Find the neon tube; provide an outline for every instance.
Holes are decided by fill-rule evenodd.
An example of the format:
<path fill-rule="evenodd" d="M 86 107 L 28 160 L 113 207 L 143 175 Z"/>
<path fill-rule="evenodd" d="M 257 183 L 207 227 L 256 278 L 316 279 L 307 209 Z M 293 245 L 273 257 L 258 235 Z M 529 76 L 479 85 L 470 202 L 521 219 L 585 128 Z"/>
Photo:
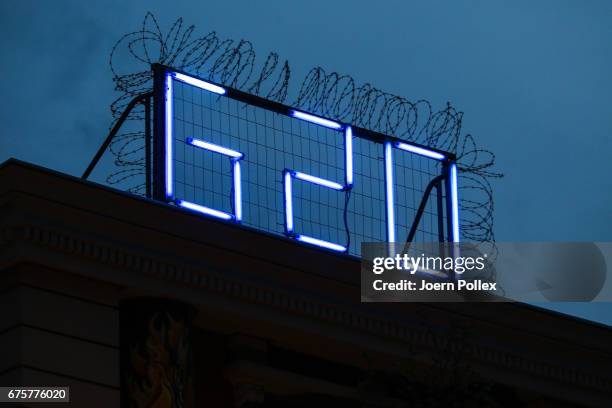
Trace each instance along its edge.
<path fill-rule="evenodd" d="M 173 83 L 171 74 L 167 74 L 165 80 L 166 89 L 165 90 L 165 109 L 166 151 L 165 174 L 166 172 L 166 198 L 170 199 L 173 195 L 173 126 L 172 122 L 173 116 Z"/>
<path fill-rule="evenodd" d="M 395 231 L 394 208 L 393 178 L 392 148 L 392 143 L 387 141 L 384 145 L 385 173 L 386 196 L 387 218 L 387 236 L 388 242 L 395 242 Z"/>
<path fill-rule="evenodd" d="M 352 128 L 349 126 L 347 126 L 345 132 L 345 159 L 346 165 L 346 180 L 345 180 L 347 187 L 353 186 L 353 157 L 352 134 Z"/>
<path fill-rule="evenodd" d="M 458 243 L 460 241 L 459 228 L 459 219 L 458 196 L 457 173 L 457 167 L 454 162 L 450 167 L 451 198 L 452 214 L 453 243 L 454 242 Z"/>
<path fill-rule="evenodd" d="M 314 176 L 299 172 L 295 172 L 294 175 L 296 178 L 326 187 L 336 190 L 342 191 L 345 188 L 341 184 Z"/>
<path fill-rule="evenodd" d="M 397 148 L 417 154 L 423 156 L 431 158 L 437 160 L 443 160 L 446 158 L 443 154 L 436 152 L 423 148 L 400 142 L 396 143 Z"/>
<path fill-rule="evenodd" d="M 233 215 L 220 211 L 216 210 L 203 206 L 197 204 L 182 200 L 177 200 L 176 203 L 180 206 L 187 209 L 208 215 L 218 218 L 226 220 L 231 220 Z"/>
<path fill-rule="evenodd" d="M 186 142 L 197 147 L 201 148 L 218 153 L 234 158 L 239 159 L 243 157 L 243 154 L 239 152 L 211 143 L 203 141 L 198 139 L 190 138 L 186 138 Z"/>
<path fill-rule="evenodd" d="M 299 241 L 325 248 L 340 252 L 346 252 L 346 248 L 340 245 L 303 235 L 299 235 L 295 238 Z"/>
<path fill-rule="evenodd" d="M 172 74 L 176 79 L 180 81 L 199 88 L 218 94 L 222 95 L 226 93 L 225 89 L 221 87 L 199 79 L 180 73 L 176 72 Z"/>
<path fill-rule="evenodd" d="M 342 125 L 336 122 L 310 114 L 299 111 L 293 110 L 290 112 L 293 117 L 307 121 L 333 129 L 341 129 Z"/>
<path fill-rule="evenodd" d="M 239 160 L 233 160 L 233 170 L 234 192 L 235 221 L 242 221 L 242 214 L 241 191 L 241 173 L 240 164 Z"/>
<path fill-rule="evenodd" d="M 292 196 L 291 175 L 290 171 L 285 171 L 284 178 L 285 195 L 286 225 L 286 229 L 288 233 L 293 233 L 293 219 Z"/>

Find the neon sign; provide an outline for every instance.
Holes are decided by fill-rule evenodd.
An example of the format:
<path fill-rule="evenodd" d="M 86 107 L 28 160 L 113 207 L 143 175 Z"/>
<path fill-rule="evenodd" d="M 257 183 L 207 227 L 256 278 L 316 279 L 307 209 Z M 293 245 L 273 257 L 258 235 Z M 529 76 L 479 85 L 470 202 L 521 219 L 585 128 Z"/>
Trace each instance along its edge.
<path fill-rule="evenodd" d="M 344 159 L 342 180 L 325 178 L 310 169 L 304 169 L 297 164 L 280 169 L 278 175 L 282 183 L 282 197 L 284 232 L 287 237 L 296 241 L 342 253 L 348 252 L 348 245 L 343 242 L 334 242 L 312 234 L 305 234 L 296 228 L 296 199 L 294 189 L 296 183 L 303 183 L 334 191 L 333 194 L 348 195 L 360 180 L 355 174 L 354 141 L 355 137 L 369 140 L 382 145 L 384 166 L 384 189 L 386 236 L 387 242 L 395 242 L 397 238 L 396 187 L 397 180 L 394 176 L 394 154 L 409 154 L 440 163 L 447 187 L 446 192 L 447 205 L 445 213 L 448 220 L 448 241 L 459 242 L 459 223 L 457 167 L 452 154 L 400 140 L 394 137 L 379 134 L 263 99 L 231 88 L 221 86 L 159 65 L 163 75 L 156 75 L 156 82 L 162 78 L 163 84 L 157 86 L 157 96 L 161 98 L 163 111 L 158 112 L 158 116 L 163 119 L 163 123 L 156 123 L 163 132 L 163 175 L 159 175 L 164 187 L 162 195 L 165 200 L 186 209 L 207 216 L 235 223 L 248 222 L 248 215 L 243 214 L 243 205 L 248 210 L 248 200 L 243 204 L 241 162 L 250 163 L 252 153 L 241 148 L 236 150 L 214 142 L 211 134 L 189 134 L 183 130 L 180 135 L 174 132 L 174 82 L 178 81 L 211 94 L 216 98 L 228 98 L 271 111 L 275 113 L 326 129 L 341 138 Z M 229 198 L 233 210 L 228 212 L 201 202 L 196 202 L 177 196 L 175 185 L 176 167 L 175 147 L 176 140 L 193 147 L 227 158 L 231 165 L 232 191 Z"/>

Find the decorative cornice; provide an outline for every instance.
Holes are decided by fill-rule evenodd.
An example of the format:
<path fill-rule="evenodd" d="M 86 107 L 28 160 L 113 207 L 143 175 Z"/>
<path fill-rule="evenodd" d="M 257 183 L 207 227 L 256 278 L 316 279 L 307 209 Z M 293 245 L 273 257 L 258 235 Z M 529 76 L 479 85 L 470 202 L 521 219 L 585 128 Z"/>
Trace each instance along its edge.
<path fill-rule="evenodd" d="M 397 340 L 426 348 L 430 347 L 436 340 L 431 330 L 416 326 L 408 326 L 394 321 L 371 315 L 350 310 L 350 305 L 339 306 L 328 304 L 316 299 L 290 293 L 277 288 L 264 287 L 210 270 L 196 269 L 192 267 L 143 255 L 90 239 L 55 231 L 37 226 L 4 226 L 0 229 L 0 250 L 5 250 L 6 244 L 21 242 L 29 243 L 110 267 L 196 287 L 247 302 L 271 307 L 285 312 L 368 333 L 374 336 Z M 511 370 L 597 390 L 607 394 L 612 394 L 612 379 L 587 373 L 573 368 L 563 367 L 521 356 L 517 354 L 483 345 L 471 345 L 470 359 Z"/>

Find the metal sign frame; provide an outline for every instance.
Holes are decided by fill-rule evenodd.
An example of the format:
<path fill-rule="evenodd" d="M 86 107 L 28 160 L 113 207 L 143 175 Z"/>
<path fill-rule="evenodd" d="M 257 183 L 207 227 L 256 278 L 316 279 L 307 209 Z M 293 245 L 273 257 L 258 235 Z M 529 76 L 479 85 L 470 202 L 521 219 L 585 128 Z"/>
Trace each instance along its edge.
<path fill-rule="evenodd" d="M 343 184 L 302 173 L 292 169 L 283 169 L 283 178 L 285 197 L 285 234 L 288 238 L 339 252 L 347 252 L 346 248 L 337 244 L 302 235 L 294 231 L 292 219 L 291 184 L 294 180 L 300 180 L 341 191 L 351 190 L 353 184 L 352 163 L 352 137 L 361 138 L 383 145 L 384 149 L 387 242 L 395 242 L 395 225 L 393 175 L 393 156 L 395 151 L 404 151 L 440 161 L 442 165 L 442 174 L 432 180 L 425 190 L 408 236 L 408 244 L 413 239 L 431 193 L 436 190 L 436 202 L 438 210 L 438 232 L 440 242 L 459 242 L 459 220 L 457 170 L 456 158 L 454 154 L 407 141 L 398 138 L 323 117 L 207 80 L 170 67 L 153 63 L 154 86 L 153 91 L 153 148 L 152 195 L 154 199 L 176 204 L 187 209 L 237 223 L 241 223 L 241 212 L 240 197 L 234 196 L 234 200 L 237 204 L 233 214 L 227 213 L 190 203 L 175 197 L 173 189 L 173 165 L 172 152 L 173 146 L 172 125 L 173 81 L 180 81 L 210 92 L 283 115 L 311 122 L 341 132 L 345 133 L 345 179 Z M 206 142 L 192 139 L 189 144 L 228 156 L 233 164 L 234 194 L 240 194 L 240 161 L 243 157 L 242 153 Z M 443 204 L 447 215 L 446 224 L 443 218 Z M 447 227 L 444 235 L 444 223 Z"/>

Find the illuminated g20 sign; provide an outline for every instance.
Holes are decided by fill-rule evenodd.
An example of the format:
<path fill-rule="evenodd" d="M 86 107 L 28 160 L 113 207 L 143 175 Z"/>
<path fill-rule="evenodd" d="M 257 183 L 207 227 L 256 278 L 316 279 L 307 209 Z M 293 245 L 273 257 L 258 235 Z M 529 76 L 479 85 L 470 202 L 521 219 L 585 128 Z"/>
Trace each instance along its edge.
<path fill-rule="evenodd" d="M 403 141 L 399 139 L 334 121 L 230 88 L 221 86 L 163 66 L 155 66 L 156 134 L 156 180 L 164 182 L 156 182 L 156 196 L 191 211 L 235 223 L 245 222 L 242 169 L 242 163 L 249 162 L 249 153 L 215 143 L 211 138 L 184 134 L 178 135 L 174 124 L 175 84 L 189 85 L 219 98 L 226 98 L 327 129 L 342 139 L 343 159 L 341 179 L 329 179 L 300 168 L 285 168 L 281 170 L 284 230 L 286 236 L 297 241 L 339 252 L 348 252 L 347 244 L 340 242 L 332 242 L 321 237 L 303 233 L 296 224 L 294 215 L 297 197 L 293 195 L 296 183 L 306 183 L 344 195 L 350 194 L 356 183 L 360 182 L 354 171 L 354 138 L 362 138 L 382 145 L 384 160 L 384 189 L 386 236 L 388 242 L 396 242 L 396 221 L 394 177 L 394 154 L 411 154 L 441 163 L 441 174 L 433 181 L 439 189 L 443 180 L 445 185 L 445 209 L 438 207 L 440 221 L 443 211 L 446 215 L 446 233 L 443 240 L 459 242 L 459 230 L 457 186 L 457 168 L 452 154 Z M 177 139 L 183 144 L 208 153 L 218 160 L 227 160 L 231 177 L 231 194 L 232 212 L 188 200 L 176 191 L 175 171 L 177 164 L 175 145 Z M 425 195 L 416 217 L 415 226 L 425 209 L 424 205 L 431 190 L 430 185 L 425 191 Z M 200 106 L 197 100 L 190 103 Z"/>

